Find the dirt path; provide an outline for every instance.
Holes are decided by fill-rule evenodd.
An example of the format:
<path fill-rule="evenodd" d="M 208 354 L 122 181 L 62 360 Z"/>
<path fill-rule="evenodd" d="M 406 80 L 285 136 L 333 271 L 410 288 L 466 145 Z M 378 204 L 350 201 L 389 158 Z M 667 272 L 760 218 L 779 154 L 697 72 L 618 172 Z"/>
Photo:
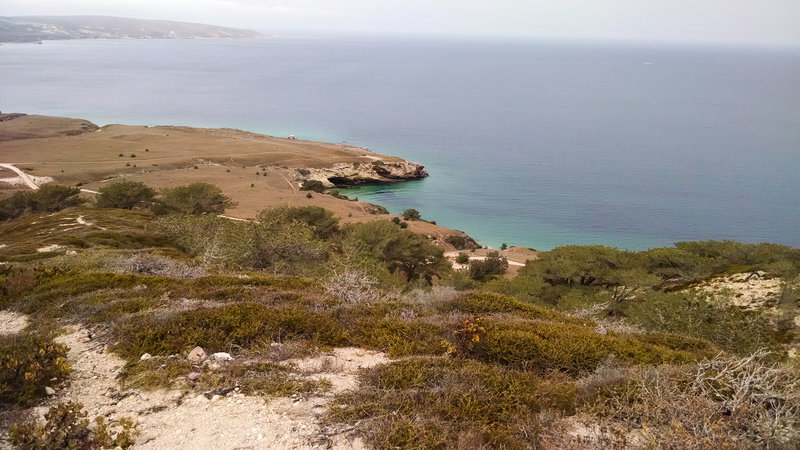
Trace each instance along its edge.
<path fill-rule="evenodd" d="M 103 415 L 112 420 L 130 416 L 137 424 L 138 436 L 134 448 L 149 449 L 177 448 L 200 449 L 311 448 L 363 448 L 362 443 L 343 434 L 335 434 L 323 429 L 318 421 L 335 393 L 358 387 L 356 373 L 359 367 L 367 367 L 389 361 L 383 354 L 354 348 L 337 349 L 333 352 L 316 357 L 286 362 L 295 364 L 308 379 L 328 379 L 332 385 L 331 391 L 319 396 L 288 398 L 269 398 L 244 395 L 234 391 L 225 396 L 207 396 L 182 390 L 163 390 L 154 392 L 120 391 L 116 378 L 124 364 L 123 360 L 107 352 L 101 344 L 91 339 L 85 328 L 75 327 L 56 340 L 70 347 L 68 358 L 72 368 L 71 383 L 57 393 L 58 400 L 72 399 L 82 403 L 91 416 Z"/>
<path fill-rule="evenodd" d="M 0 163 L 0 167 L 2 167 L 14 171 L 23 181 L 27 186 L 33 190 L 38 190 L 39 186 L 33 181 L 33 179 L 24 172 L 16 167 L 12 164 Z"/>

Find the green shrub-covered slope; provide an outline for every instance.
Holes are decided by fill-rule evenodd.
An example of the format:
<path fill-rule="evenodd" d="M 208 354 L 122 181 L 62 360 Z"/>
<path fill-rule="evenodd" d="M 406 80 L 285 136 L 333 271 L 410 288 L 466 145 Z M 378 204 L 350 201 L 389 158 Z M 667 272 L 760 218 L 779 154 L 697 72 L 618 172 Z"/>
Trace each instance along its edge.
<path fill-rule="evenodd" d="M 196 390 L 236 384 L 249 394 L 279 395 L 326 390 L 326 383 L 303 380 L 276 360 L 310 355 L 324 348 L 351 346 L 384 351 L 395 361 L 361 372 L 361 389 L 337 396 L 325 418 L 329 426 L 352 427 L 374 448 L 523 448 L 585 445 L 569 431 L 577 425 L 605 427 L 600 437 L 610 445 L 658 445 L 659 439 L 675 446 L 785 446 L 797 443 L 798 395 L 796 383 L 770 383 L 772 402 L 752 402 L 731 411 L 741 377 L 767 377 L 768 370 L 796 380 L 796 362 L 787 356 L 796 343 L 800 250 L 778 245 L 707 241 L 635 253 L 604 247 L 564 247 L 542 253 L 511 280 L 491 275 L 475 280 L 451 269 L 440 248 L 389 220 L 342 226 L 330 212 L 313 207 L 266 210 L 253 222 L 233 221 L 210 214 L 153 216 L 151 212 L 79 206 L 48 213 L 24 212 L 0 224 L 0 307 L 28 315 L 32 322 L 21 334 L 0 339 L 0 397 L 6 416 L 16 408 L 37 404 L 45 395 L 45 387 L 68 379 L 67 349 L 52 342 L 62 324 L 81 323 L 127 362 L 120 381 L 126 387 L 148 389 L 173 386 L 197 368 L 174 355 L 185 355 L 195 346 L 247 356 L 223 371 L 202 370 Z M 710 299 L 694 287 L 716 277 L 758 271 L 759 277 L 781 278 L 781 297 L 763 310 L 743 310 L 722 299 Z M 675 409 L 647 387 L 661 378 L 670 391 L 705 414 L 706 427 L 696 427 L 697 417 Z M 702 371 L 736 359 L 709 390 Z"/>

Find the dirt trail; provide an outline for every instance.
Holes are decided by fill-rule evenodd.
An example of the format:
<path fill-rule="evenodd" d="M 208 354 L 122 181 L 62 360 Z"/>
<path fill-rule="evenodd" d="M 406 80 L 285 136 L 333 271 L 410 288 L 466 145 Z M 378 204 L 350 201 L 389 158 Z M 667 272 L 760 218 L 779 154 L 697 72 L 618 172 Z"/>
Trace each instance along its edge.
<path fill-rule="evenodd" d="M 178 448 L 191 449 L 322 448 L 364 448 L 360 440 L 324 430 L 318 421 L 334 394 L 357 387 L 356 371 L 361 367 L 367 367 L 389 361 L 383 354 L 359 349 L 345 348 L 313 358 L 291 361 L 310 379 L 328 379 L 333 386 L 331 391 L 321 396 L 266 399 L 262 397 L 244 395 L 234 391 L 225 396 L 210 396 L 178 390 L 164 390 L 152 392 L 120 391 L 116 378 L 124 364 L 123 360 L 107 352 L 101 344 L 91 339 L 84 328 L 75 327 L 57 340 L 70 347 L 68 359 L 72 366 L 71 383 L 57 393 L 58 400 L 72 399 L 82 403 L 91 416 L 103 415 L 112 420 L 130 416 L 137 424 L 138 436 L 134 448 L 149 449 Z"/>
<path fill-rule="evenodd" d="M 19 169 L 12 164 L 0 163 L 0 167 L 2 167 L 14 171 L 23 181 L 30 189 L 34 190 L 38 190 L 39 186 L 34 182 L 32 178 L 23 171 Z"/>

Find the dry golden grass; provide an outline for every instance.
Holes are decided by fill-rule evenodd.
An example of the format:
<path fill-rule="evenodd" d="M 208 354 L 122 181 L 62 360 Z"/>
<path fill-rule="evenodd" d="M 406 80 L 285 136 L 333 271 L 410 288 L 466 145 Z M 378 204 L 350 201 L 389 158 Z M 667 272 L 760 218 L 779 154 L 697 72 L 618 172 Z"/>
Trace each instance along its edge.
<path fill-rule="evenodd" d="M 391 216 L 373 214 L 374 207 L 366 203 L 337 199 L 330 195 L 314 193 L 308 199 L 306 191 L 300 191 L 292 168 L 323 167 L 342 162 L 370 162 L 377 158 L 392 161 L 400 158 L 379 155 L 362 148 L 345 145 L 273 137 L 231 129 L 213 129 L 166 126 L 155 127 L 120 125 L 107 125 L 94 132 L 86 120 L 29 115 L 0 122 L 0 140 L 6 139 L 0 162 L 13 163 L 31 175 L 52 177 L 56 183 L 70 185 L 81 184 L 80 188 L 95 191 L 109 182 L 121 179 L 140 181 L 155 188 L 180 186 L 195 182 L 206 182 L 218 186 L 239 205 L 225 213 L 233 217 L 252 218 L 261 210 L 285 205 L 296 206 L 320 206 L 332 211 L 345 223 L 391 218 Z M 455 231 L 422 221 L 409 222 L 409 230 L 430 236 L 447 249 L 451 247 L 443 240 Z M 0 191 L 0 196 L 12 195 L 13 189 Z M 10 170 L 7 176 L 16 176 Z"/>

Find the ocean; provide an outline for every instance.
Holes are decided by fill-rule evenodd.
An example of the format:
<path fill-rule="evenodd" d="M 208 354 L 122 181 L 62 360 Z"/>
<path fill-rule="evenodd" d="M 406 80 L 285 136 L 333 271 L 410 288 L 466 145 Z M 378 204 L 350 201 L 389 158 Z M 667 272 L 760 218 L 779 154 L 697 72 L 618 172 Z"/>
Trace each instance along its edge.
<path fill-rule="evenodd" d="M 392 213 L 415 207 L 426 219 L 467 232 L 481 243 L 495 248 L 504 243 L 544 250 L 568 244 L 600 244 L 635 250 L 668 245 L 684 240 L 729 239 L 751 242 L 769 241 L 800 247 L 800 49 L 772 49 L 440 39 L 296 36 L 245 40 L 82 40 L 0 45 L 0 110 L 86 118 L 100 125 L 112 123 L 230 127 L 274 135 L 352 144 L 424 164 L 431 176 L 423 181 L 353 188 L 345 194 L 386 206 Z"/>

